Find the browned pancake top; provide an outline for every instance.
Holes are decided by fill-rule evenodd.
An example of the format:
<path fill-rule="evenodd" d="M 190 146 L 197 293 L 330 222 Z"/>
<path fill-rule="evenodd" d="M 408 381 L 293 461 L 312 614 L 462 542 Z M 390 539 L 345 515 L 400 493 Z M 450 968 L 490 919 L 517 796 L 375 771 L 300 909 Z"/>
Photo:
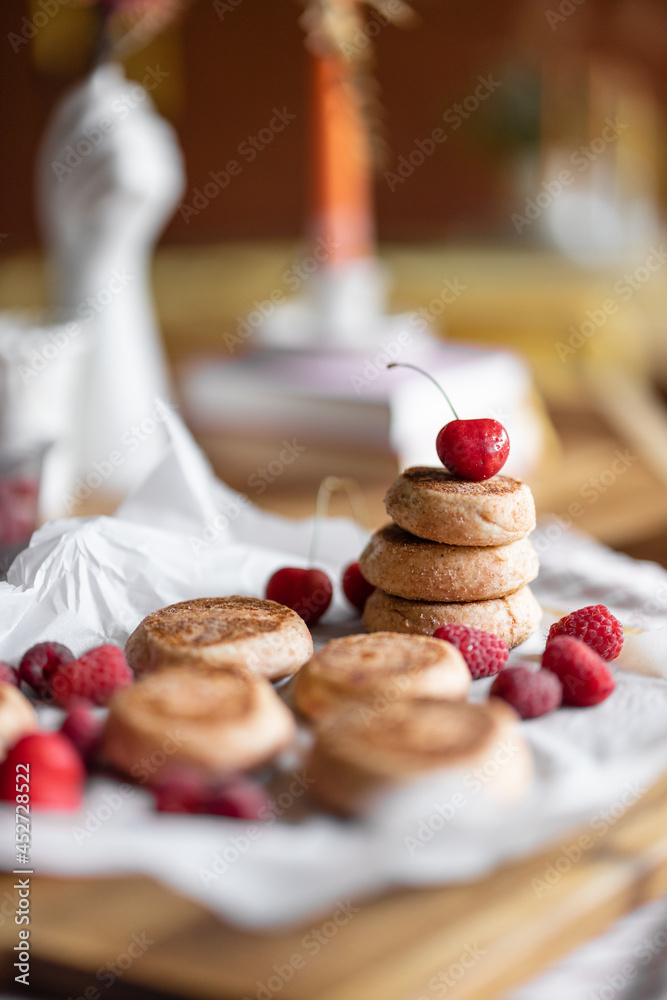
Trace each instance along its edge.
<path fill-rule="evenodd" d="M 448 548 L 447 544 L 420 538 L 405 530 L 395 523 L 391 522 L 382 527 L 375 533 L 374 537 L 388 542 L 397 547 L 410 547 L 410 546 L 422 548 L 432 546 L 440 548 Z M 456 548 L 454 545 L 449 548 Z"/>
<path fill-rule="evenodd" d="M 288 608 L 275 602 L 250 597 L 233 596 L 221 598 L 202 598 L 178 603 L 159 610 L 146 617 L 142 623 L 160 644 L 179 646 L 185 643 L 190 647 L 200 647 L 249 638 L 258 634 L 274 631 L 287 622 L 295 620 L 295 613 Z"/>
<path fill-rule="evenodd" d="M 256 692 L 254 679 L 243 672 L 230 669 L 223 671 L 214 669 L 193 671 L 187 668 L 174 667 L 148 676 L 124 691 L 121 697 L 131 708 L 168 719 L 203 723 L 239 719 L 251 712 Z"/>
<path fill-rule="evenodd" d="M 494 715 L 484 706 L 465 703 L 423 699 L 391 704 L 369 721 L 364 714 L 356 710 L 339 715 L 334 721 L 337 726 L 324 734 L 325 741 L 332 754 L 355 758 L 363 766 L 363 747 L 382 752 L 397 752 L 406 757 L 428 758 L 433 764 L 474 751 L 485 743 L 495 728 Z"/>
<path fill-rule="evenodd" d="M 463 480 L 453 475 L 443 468 L 417 466 L 409 468 L 402 473 L 402 477 L 414 485 L 431 491 L 454 495 L 480 496 L 495 495 L 509 495 L 519 490 L 523 484 L 518 480 L 506 476 L 498 475 L 484 481 L 475 481 Z"/>
<path fill-rule="evenodd" d="M 377 632 L 368 635 L 364 634 L 354 635 L 332 640 L 312 658 L 304 673 L 318 673 L 325 679 L 342 681 L 353 686 L 377 683 L 378 676 L 395 674 L 412 673 L 428 669 L 444 661 L 447 657 L 446 647 L 439 640 L 428 637 L 389 632 Z"/>

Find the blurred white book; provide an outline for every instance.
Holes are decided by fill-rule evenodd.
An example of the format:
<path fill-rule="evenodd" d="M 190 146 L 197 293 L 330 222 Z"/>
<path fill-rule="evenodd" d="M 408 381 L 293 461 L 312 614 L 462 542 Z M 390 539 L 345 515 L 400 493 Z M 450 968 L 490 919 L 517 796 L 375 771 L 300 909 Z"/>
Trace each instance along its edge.
<path fill-rule="evenodd" d="M 294 439 L 298 445 L 354 455 L 370 454 L 394 456 L 401 467 L 417 464 L 440 464 L 435 449 L 436 432 L 453 417 L 442 396 L 421 374 L 408 369 L 386 369 L 391 360 L 420 366 L 442 384 L 461 418 L 490 417 L 500 420 L 508 430 L 512 447 L 505 472 L 521 477 L 527 475 L 543 454 L 545 425 L 536 412 L 534 391 L 529 368 L 517 355 L 505 351 L 418 338 L 405 328 L 372 354 L 352 351 L 293 351 L 267 350 L 232 358 L 203 357 L 190 361 L 181 372 L 180 389 L 185 418 L 199 436 L 214 435 L 230 442 L 244 443 L 256 459 L 259 445 Z"/>

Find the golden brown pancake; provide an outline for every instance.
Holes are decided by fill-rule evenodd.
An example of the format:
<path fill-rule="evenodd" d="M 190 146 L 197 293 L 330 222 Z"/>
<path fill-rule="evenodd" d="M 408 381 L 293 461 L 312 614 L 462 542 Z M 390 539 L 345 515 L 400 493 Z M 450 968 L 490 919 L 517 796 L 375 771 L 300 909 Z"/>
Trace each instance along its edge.
<path fill-rule="evenodd" d="M 462 480 L 441 468 L 411 467 L 401 474 L 390 487 L 385 498 L 385 505 L 388 515 L 401 527 L 418 537 L 451 545 L 466 546 L 493 546 L 506 544 L 524 537 L 535 528 L 535 507 L 531 491 L 527 485 L 509 477 L 498 475 L 482 482 Z"/>
<path fill-rule="evenodd" d="M 141 780 L 147 761 L 154 763 L 151 776 L 158 772 L 162 780 L 170 770 L 192 766 L 211 776 L 221 776 L 254 767 L 268 760 L 292 741 L 296 727 L 293 717 L 267 680 L 244 669 L 199 668 L 196 672 L 187 666 L 170 668 L 147 675 L 112 698 L 103 738 L 103 753 L 115 767 Z"/>
<path fill-rule="evenodd" d="M 359 560 L 362 574 L 372 584 L 391 594 L 412 600 L 451 602 L 479 601 L 502 597 L 515 591 L 538 576 L 539 566 L 537 555 L 530 541 L 526 538 L 501 546 L 466 547 L 443 544 L 419 538 L 390 523 L 374 533 Z"/>
<path fill-rule="evenodd" d="M 379 796 L 400 784 L 439 769 L 457 769 L 464 773 L 493 760 L 503 744 L 511 749 L 502 754 L 503 764 L 489 769 L 497 780 L 495 791 L 500 798 L 512 799 L 523 792 L 532 771 L 530 751 L 518 734 L 518 717 L 507 704 L 496 698 L 482 705 L 448 701 L 420 700 L 394 703 L 380 713 L 362 712 L 352 709 L 330 718 L 318 729 L 316 742 L 306 767 L 307 774 L 313 781 L 312 794 L 335 811 L 350 814 L 368 811 Z"/>
<path fill-rule="evenodd" d="M 125 654 L 131 667 L 139 674 L 158 670 L 170 665 L 187 663 L 197 667 L 244 666 L 261 675 L 274 679 L 294 674 L 313 652 L 312 637 L 303 619 L 292 610 L 278 603 L 251 597 L 231 596 L 216 598 L 200 598 L 174 604 L 154 612 L 146 617 L 127 640 Z"/>
<path fill-rule="evenodd" d="M 376 631 L 373 635 L 352 635 L 330 641 L 312 657 L 299 673 L 295 681 L 294 701 L 302 713 L 318 721 L 351 705 L 376 704 L 419 698 L 465 698 L 471 683 L 470 672 L 460 653 L 451 644 L 429 637 Z"/>
<path fill-rule="evenodd" d="M 432 635 L 436 629 L 449 624 L 459 624 L 486 631 L 498 636 L 513 647 L 526 640 L 539 627 L 542 613 L 540 606 L 529 587 L 525 586 L 508 596 L 494 600 L 460 603 L 412 601 L 386 593 L 377 588 L 366 601 L 362 621 L 369 632 L 386 631 Z"/>

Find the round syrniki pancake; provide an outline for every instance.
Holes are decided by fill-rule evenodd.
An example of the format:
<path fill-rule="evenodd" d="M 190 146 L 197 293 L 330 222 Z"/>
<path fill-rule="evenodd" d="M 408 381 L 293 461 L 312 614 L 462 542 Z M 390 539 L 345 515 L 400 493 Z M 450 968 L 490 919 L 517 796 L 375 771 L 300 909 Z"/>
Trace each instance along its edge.
<path fill-rule="evenodd" d="M 175 664 L 189 664 L 196 667 L 216 667 L 243 666 L 272 680 L 294 674 L 313 653 L 313 641 L 307 626 L 296 612 L 278 603 L 251 597 L 231 596 L 218 598 L 203 598 L 180 602 L 149 614 L 128 638 L 124 652 L 131 668 L 138 674 L 150 672 Z"/>
<path fill-rule="evenodd" d="M 471 684 L 470 671 L 458 650 L 450 644 L 431 637 L 382 632 L 353 635 L 332 640 L 314 654 L 295 679 L 294 703 L 305 716 L 319 720 L 348 706 L 421 698 L 461 699 L 466 696 Z"/>
<path fill-rule="evenodd" d="M 170 770 L 191 766 L 206 774 L 217 777 L 252 768 L 269 760 L 292 741 L 295 731 L 294 717 L 267 680 L 243 669 L 201 668 L 195 671 L 187 666 L 170 668 L 148 675 L 112 697 L 102 743 L 104 756 L 118 769 L 140 779 L 147 760 L 152 761 L 162 780 Z"/>
<path fill-rule="evenodd" d="M 421 538 L 456 546 L 494 546 L 507 544 L 523 537 L 535 528 L 535 507 L 532 493 L 527 485 L 510 477 L 498 475 L 481 482 L 462 480 L 444 468 L 418 467 L 407 468 L 391 485 L 385 497 L 385 507 L 392 520 L 407 531 Z"/>
<path fill-rule="evenodd" d="M 498 599 L 460 603 L 412 601 L 375 589 L 366 602 L 362 619 L 364 625 L 371 633 L 389 631 L 427 635 L 432 636 L 436 629 L 449 624 L 458 624 L 486 631 L 499 637 L 513 647 L 526 640 L 539 626 L 542 614 L 541 608 L 529 587 L 525 585 L 514 593 Z"/>
<path fill-rule="evenodd" d="M 511 593 L 537 577 L 539 570 L 538 556 L 528 537 L 500 546 L 468 547 L 449 545 L 418 538 L 395 524 L 388 524 L 373 534 L 359 560 L 361 572 L 367 581 L 388 593 L 411 600 L 450 602 L 466 602 L 499 598 Z"/>
<path fill-rule="evenodd" d="M 369 810 L 380 795 L 402 784 L 441 769 L 456 770 L 463 775 L 498 758 L 495 765 L 486 769 L 495 782 L 494 797 L 510 802 L 522 794 L 532 774 L 532 756 L 518 732 L 518 717 L 505 702 L 495 698 L 484 704 L 429 700 L 394 703 L 368 719 L 357 710 L 349 710 L 329 719 L 317 730 L 316 741 L 306 766 L 306 772 L 311 780 L 311 793 L 333 810 L 346 814 L 362 813 Z"/>

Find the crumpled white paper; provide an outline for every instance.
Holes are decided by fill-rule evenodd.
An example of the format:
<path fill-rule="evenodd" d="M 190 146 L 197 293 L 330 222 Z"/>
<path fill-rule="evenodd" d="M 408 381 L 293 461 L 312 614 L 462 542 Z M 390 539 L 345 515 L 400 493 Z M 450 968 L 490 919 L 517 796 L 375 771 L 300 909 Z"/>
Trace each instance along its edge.
<path fill-rule="evenodd" d="M 661 675 L 667 635 L 662 629 L 650 637 L 629 636 L 617 670 L 618 689 L 609 700 L 590 710 L 565 709 L 521 725 L 536 760 L 536 777 L 528 797 L 510 808 L 493 803 L 471 773 L 439 773 L 386 799 L 366 821 L 346 822 L 314 814 L 297 823 L 273 822 L 252 824 L 219 818 L 158 815 L 146 790 L 99 777 L 90 783 L 80 814 L 33 814 L 32 864 L 37 873 L 62 874 L 143 873 L 154 877 L 233 921 L 255 927 L 304 920 L 345 897 L 364 895 L 401 884 L 422 885 L 477 878 L 502 863 L 555 842 L 567 848 L 585 828 L 593 846 L 667 767 L 667 682 Z M 47 639 L 65 642 L 77 653 L 104 640 L 122 644 L 141 618 L 155 608 L 190 597 L 236 593 L 262 595 L 268 575 L 285 563 L 305 565 L 313 521 L 295 522 L 259 511 L 216 479 L 177 416 L 168 416 L 170 447 L 163 461 L 113 518 L 66 520 L 45 525 L 12 566 L 7 584 L 0 584 L 0 655 L 12 663 L 33 643 Z M 644 624 L 665 624 L 667 573 L 651 564 L 635 563 L 571 532 L 562 532 L 556 541 L 541 548 L 544 584 L 534 590 L 555 614 L 591 603 L 607 603 L 622 619 L 643 614 Z M 322 564 L 337 581 L 342 567 L 358 554 L 362 540 L 357 526 L 343 519 L 331 519 L 322 535 Z M 338 591 L 325 625 L 317 628 L 315 638 L 360 629 Z M 13 809 L 3 805 L 0 809 L 0 865 L 14 868 Z M 536 658 L 553 615 L 546 615 L 541 633 L 512 653 L 512 661 Z M 473 698 L 484 698 L 489 680 L 474 683 Z M 634 674 L 637 664 L 650 676 Z"/>

